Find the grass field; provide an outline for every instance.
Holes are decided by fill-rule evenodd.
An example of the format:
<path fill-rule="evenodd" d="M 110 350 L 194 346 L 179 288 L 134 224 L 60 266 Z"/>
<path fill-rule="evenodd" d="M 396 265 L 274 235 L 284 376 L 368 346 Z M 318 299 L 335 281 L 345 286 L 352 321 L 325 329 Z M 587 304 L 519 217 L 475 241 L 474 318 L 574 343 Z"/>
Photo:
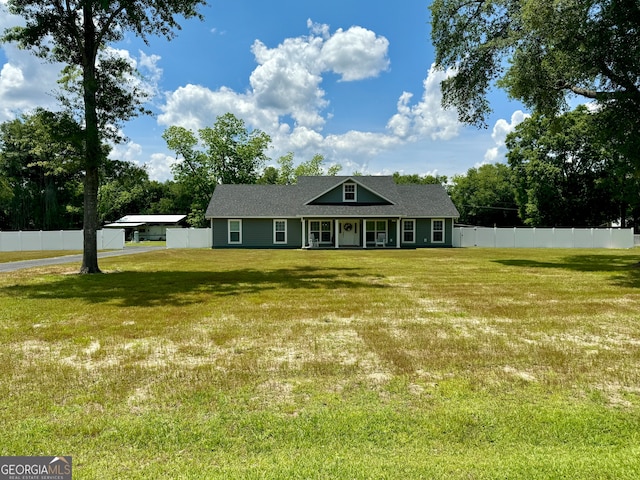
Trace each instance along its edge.
<path fill-rule="evenodd" d="M 58 251 L 54 250 L 45 250 L 41 251 L 22 251 L 0 252 L 0 263 L 29 260 L 49 258 L 65 256 L 71 255 L 82 254 L 82 251 L 76 251 L 62 250 Z"/>
<path fill-rule="evenodd" d="M 0 276 L 0 455 L 73 455 L 74 479 L 238 478 L 461 479 L 633 479 L 640 478 L 640 274 L 638 250 L 532 250 L 436 249 L 432 250 L 320 251 L 166 250 L 100 261 L 105 275 L 79 276 L 70 265 L 27 270 Z"/>

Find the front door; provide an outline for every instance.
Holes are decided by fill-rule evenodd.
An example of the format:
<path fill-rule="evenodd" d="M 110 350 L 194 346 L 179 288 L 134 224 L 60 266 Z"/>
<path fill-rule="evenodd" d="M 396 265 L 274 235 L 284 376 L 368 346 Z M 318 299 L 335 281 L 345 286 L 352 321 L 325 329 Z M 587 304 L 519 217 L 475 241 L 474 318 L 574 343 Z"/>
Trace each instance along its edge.
<path fill-rule="evenodd" d="M 358 220 L 345 219 L 339 221 L 339 246 L 358 246 L 360 243 L 360 225 Z"/>

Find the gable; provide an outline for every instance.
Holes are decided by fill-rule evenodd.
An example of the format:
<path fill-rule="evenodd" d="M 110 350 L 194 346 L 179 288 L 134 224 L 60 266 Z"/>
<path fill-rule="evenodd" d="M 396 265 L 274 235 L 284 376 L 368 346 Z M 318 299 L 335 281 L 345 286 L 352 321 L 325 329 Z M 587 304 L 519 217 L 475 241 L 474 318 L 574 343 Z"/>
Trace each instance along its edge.
<path fill-rule="evenodd" d="M 377 183 L 373 182 L 361 181 L 372 177 L 328 177 L 334 179 L 327 189 L 312 197 L 304 204 L 309 205 L 392 205 L 395 203 L 382 193 L 373 189 L 368 183 Z M 384 181 L 384 177 L 379 177 L 378 184 L 384 187 L 383 192 L 389 194 L 395 184 Z M 314 182 L 311 180 L 303 181 L 302 188 L 306 186 L 312 187 Z"/>

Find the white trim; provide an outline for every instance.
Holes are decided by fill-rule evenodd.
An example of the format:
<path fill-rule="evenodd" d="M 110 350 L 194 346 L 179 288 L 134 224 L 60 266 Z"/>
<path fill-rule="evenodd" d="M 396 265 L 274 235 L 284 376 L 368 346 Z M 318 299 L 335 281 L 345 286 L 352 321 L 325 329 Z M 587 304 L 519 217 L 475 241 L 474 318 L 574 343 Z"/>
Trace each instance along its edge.
<path fill-rule="evenodd" d="M 366 238 L 366 234 L 370 232 L 374 232 L 374 237 L 373 241 L 367 243 L 375 246 L 376 242 L 378 238 L 378 233 L 384 233 L 387 240 L 388 238 L 389 218 L 382 218 L 378 217 L 376 218 L 368 218 L 363 222 L 364 224 L 362 228 L 365 233 L 365 240 L 364 244 L 367 244 Z M 377 230 L 377 222 L 384 222 L 385 224 L 384 230 Z M 374 222 L 374 230 L 367 230 L 367 222 Z"/>
<path fill-rule="evenodd" d="M 288 223 L 286 219 L 273 219 L 273 243 L 276 244 L 287 244 L 288 232 Z M 279 231 L 277 229 L 277 223 L 280 222 L 284 223 L 284 231 Z M 280 233 L 278 232 L 283 232 L 284 234 L 284 240 L 282 241 L 278 241 L 277 238 L 277 233 Z"/>
<path fill-rule="evenodd" d="M 355 182 L 346 182 L 342 184 L 343 196 L 343 202 L 347 203 L 348 202 L 357 202 L 358 186 Z M 353 186 L 353 192 L 347 192 L 346 186 Z M 351 194 L 352 193 L 353 194 L 353 198 L 347 198 L 347 193 Z"/>
<path fill-rule="evenodd" d="M 435 219 L 431 219 L 431 243 L 445 243 L 446 233 L 445 235 L 446 229 L 446 223 L 444 219 L 442 218 L 433 218 Z M 442 239 L 440 240 L 435 240 L 434 237 L 435 229 L 434 231 L 434 226 L 435 222 L 442 222 L 442 230 L 437 231 L 442 233 Z"/>
<path fill-rule="evenodd" d="M 388 202 L 392 205 L 397 205 L 397 202 L 392 201 L 371 188 L 363 184 L 357 180 L 357 177 L 346 177 L 348 178 L 343 178 L 326 190 L 312 198 L 304 203 L 304 205 L 310 205 L 314 201 L 338 187 L 338 186 L 347 182 L 352 182 L 363 188 L 368 191 L 376 195 L 382 199 Z"/>
<path fill-rule="evenodd" d="M 405 244 L 415 244 L 416 242 L 416 220 L 414 219 L 406 219 L 404 218 L 399 221 L 402 223 L 401 232 L 402 237 L 401 238 L 401 242 Z M 410 232 L 409 231 L 413 233 L 413 240 L 406 240 L 405 237 L 405 232 Z M 405 222 L 411 222 L 413 226 L 412 230 L 407 230 L 405 231 Z"/>
<path fill-rule="evenodd" d="M 228 244 L 242 244 L 242 219 L 228 219 L 227 231 L 228 235 Z M 231 238 L 231 233 L 237 233 L 235 229 L 233 232 L 232 232 L 231 227 L 231 222 L 238 222 L 239 224 L 239 231 L 237 231 L 238 234 L 239 232 L 239 241 L 232 241 Z"/>
<path fill-rule="evenodd" d="M 332 244 L 331 240 L 334 236 L 334 222 L 326 218 L 322 218 L 310 217 L 307 218 L 308 232 L 309 243 L 317 242 L 318 245 L 322 245 L 326 246 Z M 322 222 L 329 224 L 330 230 L 322 230 Z M 322 234 L 329 232 L 329 240 L 322 240 Z M 312 224 L 316 222 L 320 223 L 318 224 L 319 230 L 312 230 Z M 318 232 L 318 238 L 312 238 L 312 232 Z"/>

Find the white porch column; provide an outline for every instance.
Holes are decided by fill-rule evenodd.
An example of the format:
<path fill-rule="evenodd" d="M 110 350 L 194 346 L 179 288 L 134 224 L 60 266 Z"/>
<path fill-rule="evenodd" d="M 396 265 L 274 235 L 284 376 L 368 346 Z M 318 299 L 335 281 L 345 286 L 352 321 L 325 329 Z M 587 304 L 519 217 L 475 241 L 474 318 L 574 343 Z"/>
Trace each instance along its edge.
<path fill-rule="evenodd" d="M 366 243 L 366 218 L 363 218 L 362 221 L 361 234 L 362 232 L 362 246 L 365 250 L 367 248 Z"/>
<path fill-rule="evenodd" d="M 304 248 L 306 245 L 307 247 L 306 232 L 306 222 L 304 218 L 304 216 L 301 220 L 302 236 L 301 234 L 302 242 L 302 247 L 300 248 Z"/>
<path fill-rule="evenodd" d="M 396 235 L 397 240 L 396 244 L 396 248 L 401 248 L 401 223 L 402 219 L 400 217 L 397 222 Z"/>
<path fill-rule="evenodd" d="M 335 247 L 336 249 L 339 248 L 339 221 L 337 218 L 334 222 L 334 231 Z"/>

